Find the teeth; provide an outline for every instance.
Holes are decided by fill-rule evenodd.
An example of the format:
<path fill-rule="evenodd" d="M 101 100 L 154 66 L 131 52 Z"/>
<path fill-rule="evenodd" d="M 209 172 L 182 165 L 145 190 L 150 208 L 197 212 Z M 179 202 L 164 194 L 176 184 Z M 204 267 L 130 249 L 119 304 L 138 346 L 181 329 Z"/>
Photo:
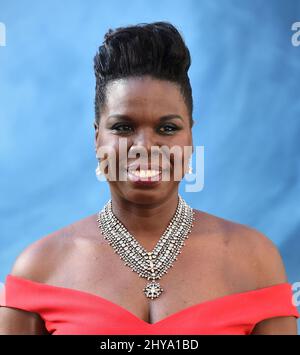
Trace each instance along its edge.
<path fill-rule="evenodd" d="M 153 177 L 159 174 L 159 171 L 157 170 L 134 170 L 136 171 L 131 171 L 132 174 L 138 177 L 144 178 Z"/>

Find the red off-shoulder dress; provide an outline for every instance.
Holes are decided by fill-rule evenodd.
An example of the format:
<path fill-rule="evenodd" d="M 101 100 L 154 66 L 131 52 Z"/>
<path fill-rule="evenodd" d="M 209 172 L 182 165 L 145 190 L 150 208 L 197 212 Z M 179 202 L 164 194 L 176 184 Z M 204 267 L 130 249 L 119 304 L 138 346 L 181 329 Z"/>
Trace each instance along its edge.
<path fill-rule="evenodd" d="M 83 291 L 69 288 L 51 285 L 8 274 L 0 298 L 0 306 L 10 307 L 37 313 L 41 316 L 49 333 L 56 335 L 92 334 L 97 335 L 136 335 L 140 334 L 151 335 L 187 335 L 220 334 L 245 335 L 250 334 L 256 324 L 264 319 L 283 316 L 294 316 L 299 319 L 299 313 L 293 301 L 293 293 L 290 283 L 282 283 L 249 291 L 232 294 L 195 304 L 168 316 L 157 322 L 151 324 L 139 318 L 121 306 L 100 296 Z"/>

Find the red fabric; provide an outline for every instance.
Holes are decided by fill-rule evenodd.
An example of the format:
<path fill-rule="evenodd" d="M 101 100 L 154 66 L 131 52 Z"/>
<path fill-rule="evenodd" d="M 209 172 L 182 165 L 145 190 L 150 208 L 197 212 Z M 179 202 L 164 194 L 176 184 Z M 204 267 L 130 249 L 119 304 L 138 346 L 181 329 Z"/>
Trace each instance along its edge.
<path fill-rule="evenodd" d="M 83 291 L 41 283 L 8 274 L 0 301 L 0 305 L 37 313 L 44 319 L 46 327 L 51 334 L 56 335 L 64 334 L 129 335 L 142 334 L 190 335 L 213 334 L 236 334 L 245 335 L 250 334 L 256 323 L 268 318 L 283 316 L 300 316 L 296 307 L 292 301 L 293 292 L 290 283 L 284 283 L 245 292 L 231 294 L 190 306 L 163 319 L 153 324 L 145 322 L 126 309 L 100 296 Z"/>

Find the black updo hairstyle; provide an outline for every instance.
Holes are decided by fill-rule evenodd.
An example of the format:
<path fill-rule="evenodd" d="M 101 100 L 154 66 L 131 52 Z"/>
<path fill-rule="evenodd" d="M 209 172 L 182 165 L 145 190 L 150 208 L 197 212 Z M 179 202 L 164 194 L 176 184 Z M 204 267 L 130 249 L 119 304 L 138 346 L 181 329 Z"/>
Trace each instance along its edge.
<path fill-rule="evenodd" d="M 133 26 L 121 27 L 114 29 L 116 30 L 109 29 L 105 35 L 103 43 L 99 48 L 94 58 L 94 70 L 96 79 L 95 96 L 95 123 L 99 125 L 100 116 L 105 103 L 105 95 L 107 83 L 112 80 L 129 77 L 139 77 L 145 75 L 149 75 L 157 79 L 170 81 L 177 84 L 183 97 L 188 110 L 191 128 L 193 124 L 192 114 L 193 112 L 193 106 L 192 91 L 189 78 L 187 73 L 191 63 L 190 54 L 179 31 L 169 22 L 156 22 L 152 23 L 141 23 Z"/>

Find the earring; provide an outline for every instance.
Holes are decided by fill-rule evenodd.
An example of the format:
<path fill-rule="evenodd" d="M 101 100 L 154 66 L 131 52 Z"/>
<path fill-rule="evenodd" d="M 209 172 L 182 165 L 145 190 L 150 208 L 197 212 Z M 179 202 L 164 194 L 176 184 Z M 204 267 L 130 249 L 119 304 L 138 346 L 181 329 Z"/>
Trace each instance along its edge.
<path fill-rule="evenodd" d="M 193 173 L 193 169 L 191 163 L 191 159 L 190 162 L 188 170 L 188 174 L 192 174 Z"/>
<path fill-rule="evenodd" d="M 100 181 L 102 181 L 101 177 L 102 173 L 102 171 L 101 171 L 99 162 L 98 160 L 98 164 L 96 170 L 95 169 L 97 179 Z"/>

